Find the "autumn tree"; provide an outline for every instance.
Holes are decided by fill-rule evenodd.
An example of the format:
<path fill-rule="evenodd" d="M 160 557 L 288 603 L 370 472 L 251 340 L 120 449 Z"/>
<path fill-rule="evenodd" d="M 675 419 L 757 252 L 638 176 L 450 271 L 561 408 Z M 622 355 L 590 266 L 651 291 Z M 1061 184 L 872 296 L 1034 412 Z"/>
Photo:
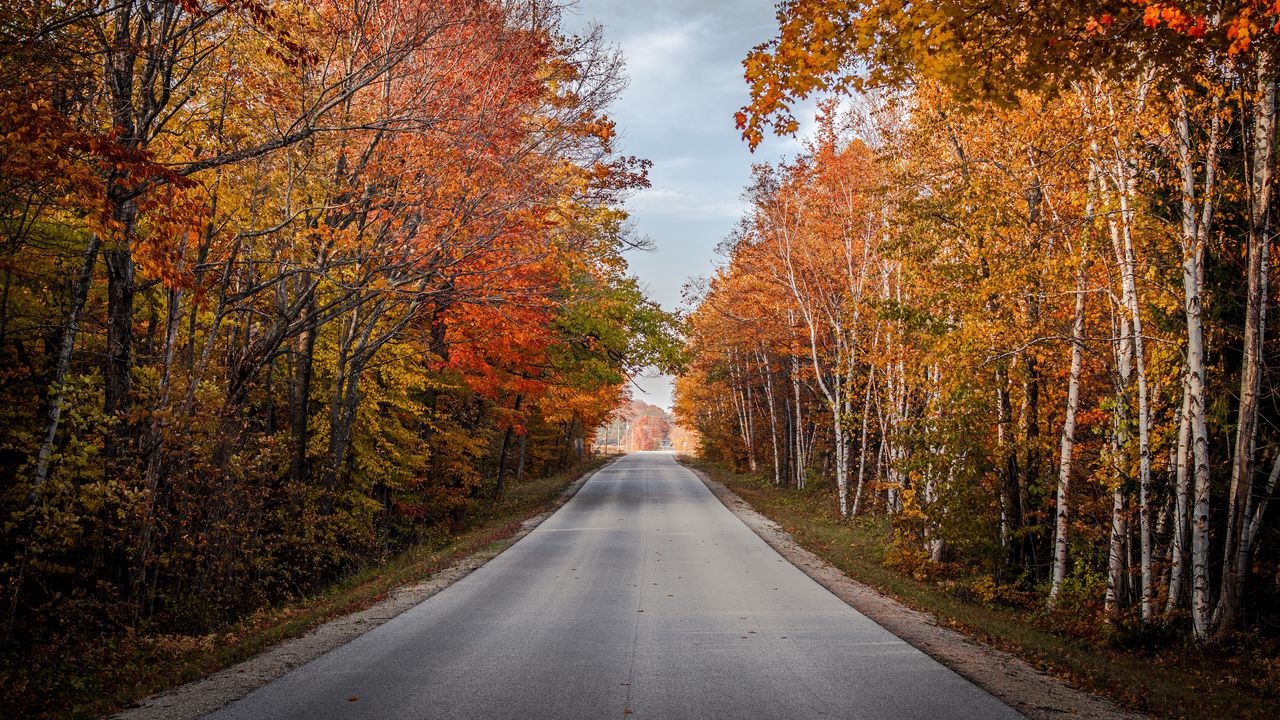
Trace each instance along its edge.
<path fill-rule="evenodd" d="M 630 236 L 622 201 L 646 183 L 647 161 L 619 155 L 608 108 L 623 85 L 621 61 L 596 28 L 577 36 L 564 32 L 558 5 L 540 0 L 509 2 L 160 2 L 28 4 L 6 15 L 0 71 L 0 122 L 6 171 L 0 190 L 3 289 L 0 293 L 0 378 L 9 400 L 0 425 L 0 462 L 13 480 L 3 492 L 3 654 L 16 667 L 41 667 L 45 644 L 73 647 L 98 633 L 206 632 L 257 608 L 313 590 L 466 519 L 468 511 L 524 479 L 561 470 L 585 457 L 586 441 L 625 399 L 628 380 L 646 366 L 674 370 L 681 360 L 673 319 L 644 294 L 629 273 L 625 254 L 644 245 Z"/>

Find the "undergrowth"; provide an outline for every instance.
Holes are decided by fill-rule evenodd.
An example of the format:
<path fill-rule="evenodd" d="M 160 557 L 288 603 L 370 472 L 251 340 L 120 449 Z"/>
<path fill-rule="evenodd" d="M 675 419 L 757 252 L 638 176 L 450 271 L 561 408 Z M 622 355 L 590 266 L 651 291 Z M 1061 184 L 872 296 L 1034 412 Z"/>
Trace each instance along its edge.
<path fill-rule="evenodd" d="M 1104 622 L 1097 584 L 1106 580 L 1086 573 L 1070 577 L 1054 612 L 1046 611 L 1042 595 L 1017 583 L 1006 583 L 955 563 L 931 564 L 895 545 L 891 525 L 883 516 L 870 515 L 842 522 L 834 511 L 834 490 L 814 483 L 804 490 L 777 487 L 761 478 L 729 472 L 717 464 L 681 459 L 727 485 L 759 512 L 781 525 L 797 542 L 852 577 L 912 607 L 933 614 L 939 623 L 991 644 L 1077 686 L 1110 697 L 1119 704 L 1154 717 L 1193 720 L 1273 720 L 1280 715 L 1280 641 L 1257 632 L 1240 634 L 1213 648 L 1199 648 L 1182 633 L 1169 627 L 1111 626 Z"/>
<path fill-rule="evenodd" d="M 550 508 L 567 485 L 606 461 L 594 460 L 561 474 L 512 487 L 503 499 L 475 505 L 464 525 L 439 529 L 424 541 L 378 565 L 370 566 L 337 582 L 318 593 L 277 607 L 265 608 L 213 632 L 201 635 L 150 634 L 146 629 L 80 640 L 73 648 L 59 642 L 0 657 L 0 718 L 95 718 L 121 708 L 141 698 L 212 673 L 253 656 L 286 639 L 297 637 L 333 618 L 368 607 L 399 586 L 425 579 L 462 556 L 500 547 L 517 531 L 524 520 Z"/>

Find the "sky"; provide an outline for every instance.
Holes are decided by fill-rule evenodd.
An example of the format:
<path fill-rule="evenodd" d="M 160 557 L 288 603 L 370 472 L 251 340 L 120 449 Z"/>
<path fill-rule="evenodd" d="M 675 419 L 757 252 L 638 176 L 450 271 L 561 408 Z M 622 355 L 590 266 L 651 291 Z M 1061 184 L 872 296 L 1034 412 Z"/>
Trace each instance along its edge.
<path fill-rule="evenodd" d="M 749 100 L 741 62 L 751 48 L 772 38 L 777 31 L 773 3 L 766 0 L 581 0 L 565 19 L 569 29 L 578 30 L 595 21 L 603 26 L 606 40 L 623 52 L 629 84 L 610 113 L 621 134 L 620 153 L 651 159 L 650 188 L 637 193 L 626 204 L 639 236 L 651 238 L 655 251 L 628 253 L 630 267 L 651 296 L 669 311 L 680 308 L 682 288 L 690 278 L 710 276 L 716 265 L 715 247 L 730 234 L 747 205 L 740 199 L 754 162 L 776 161 L 801 149 L 797 139 L 769 139 L 752 154 L 734 126 L 733 114 Z M 671 377 L 650 374 L 635 379 L 634 398 L 671 409 Z M 804 108 L 796 117 L 812 117 L 812 109 Z"/>

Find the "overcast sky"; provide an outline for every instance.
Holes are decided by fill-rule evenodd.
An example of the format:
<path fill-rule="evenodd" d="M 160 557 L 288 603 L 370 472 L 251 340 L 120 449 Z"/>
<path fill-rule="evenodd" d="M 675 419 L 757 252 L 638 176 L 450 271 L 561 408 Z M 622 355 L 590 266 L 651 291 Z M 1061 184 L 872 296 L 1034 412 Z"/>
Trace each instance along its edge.
<path fill-rule="evenodd" d="M 744 207 L 740 196 L 749 178 L 751 164 L 794 154 L 800 147 L 794 139 L 770 139 L 752 155 L 734 127 L 733 115 L 749 98 L 740 63 L 749 50 L 775 35 L 774 5 L 766 0 L 579 0 L 577 11 L 566 18 L 570 28 L 583 28 L 593 21 L 602 24 L 608 41 L 623 51 L 630 83 L 611 113 L 622 136 L 620 151 L 652 160 L 651 188 L 635 195 L 627 204 L 639 235 L 651 237 L 657 249 L 651 253 L 629 253 L 629 263 L 651 296 L 669 310 L 678 309 L 683 285 L 692 277 L 709 275 L 715 266 L 715 246 L 731 232 Z M 669 409 L 671 400 L 670 377 L 637 378 L 640 390 L 633 389 L 634 397 Z"/>

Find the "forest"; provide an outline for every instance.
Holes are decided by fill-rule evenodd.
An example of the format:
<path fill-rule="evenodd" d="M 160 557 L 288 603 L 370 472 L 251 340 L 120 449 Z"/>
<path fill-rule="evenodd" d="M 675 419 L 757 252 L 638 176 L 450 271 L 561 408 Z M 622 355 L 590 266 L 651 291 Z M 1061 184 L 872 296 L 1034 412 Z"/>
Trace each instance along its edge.
<path fill-rule="evenodd" d="M 1060 632 L 1088 635 L 1157 630 L 1208 648 L 1242 637 L 1274 636 L 1280 595 L 1280 417 L 1276 391 L 1277 315 L 1269 270 L 1275 251 L 1276 96 L 1280 47 L 1280 6 L 1268 2 L 1125 1 L 902 3 L 785 0 L 778 7 L 779 33 L 743 61 L 752 99 L 737 117 L 744 138 L 754 146 L 768 133 L 796 133 L 801 102 L 819 98 L 820 117 L 795 160 L 758 165 L 743 196 L 749 208 L 722 248 L 723 266 L 691 291 L 696 305 L 685 322 L 690 368 L 677 382 L 677 417 L 700 432 L 705 456 L 795 492 L 817 483 L 831 492 L 827 511 L 841 518 L 884 516 L 893 538 L 888 563 L 918 576 L 977 573 L 993 596 L 1028 598 Z"/>
<path fill-rule="evenodd" d="M 0 276 L 0 494 L 0 649 L 6 675 L 32 663 L 69 662 L 83 646 L 105 647 L 126 635 L 203 634 L 253 611 L 311 593 L 437 533 L 448 533 L 513 485 L 581 461 L 595 431 L 627 397 L 627 379 L 644 366 L 669 367 L 678 355 L 674 320 L 641 293 L 623 254 L 646 244 L 634 237 L 621 202 L 646 183 L 647 161 L 619 154 L 607 109 L 625 83 L 620 57 L 596 28 L 576 35 L 565 30 L 561 4 L 544 0 L 301 0 L 269 3 L 252 0 L 5 2 L 0 37 Z"/>
<path fill-rule="evenodd" d="M 563 0 L 25 0 L 0 7 L 0 712 L 28 715 L 95 715 L 236 660 L 229 656 L 102 698 L 106 666 L 121 675 L 171 662 L 164 648 L 225 643 L 246 625 L 295 608 L 424 548 L 434 552 L 472 531 L 477 548 L 524 518 L 493 513 L 536 481 L 551 498 L 594 453 L 698 446 L 704 460 L 756 482 L 852 532 L 884 532 L 885 566 L 910 578 L 939 579 L 988 604 L 1016 606 L 1058 636 L 1093 642 L 1160 648 L 1223 661 L 1230 679 L 1268 708 L 1280 683 L 1280 370 L 1280 310 L 1269 274 L 1275 252 L 1280 4 L 1269 0 L 950 0 L 780 0 L 777 35 L 748 53 L 738 131 L 753 149 L 773 135 L 802 137 L 798 156 L 756 164 L 714 276 L 688 286 L 688 312 L 668 314 L 630 272 L 626 254 L 647 249 L 624 204 L 649 184 L 650 161 L 625 154 L 610 110 L 627 84 L 622 56 L 597 25 L 573 32 Z M 674 413 L 629 398 L 630 380 L 647 367 L 677 375 Z M 394 577 L 405 583 L 439 567 L 435 555 Z M 523 497 L 526 516 L 548 508 Z"/>
<path fill-rule="evenodd" d="M 664 441 L 669 447 L 673 435 L 679 435 L 680 430 L 672 425 L 670 414 L 662 408 L 634 398 L 630 403 L 618 409 L 607 424 L 601 426 L 596 435 L 594 449 L 608 453 L 657 450 L 663 448 Z"/>

